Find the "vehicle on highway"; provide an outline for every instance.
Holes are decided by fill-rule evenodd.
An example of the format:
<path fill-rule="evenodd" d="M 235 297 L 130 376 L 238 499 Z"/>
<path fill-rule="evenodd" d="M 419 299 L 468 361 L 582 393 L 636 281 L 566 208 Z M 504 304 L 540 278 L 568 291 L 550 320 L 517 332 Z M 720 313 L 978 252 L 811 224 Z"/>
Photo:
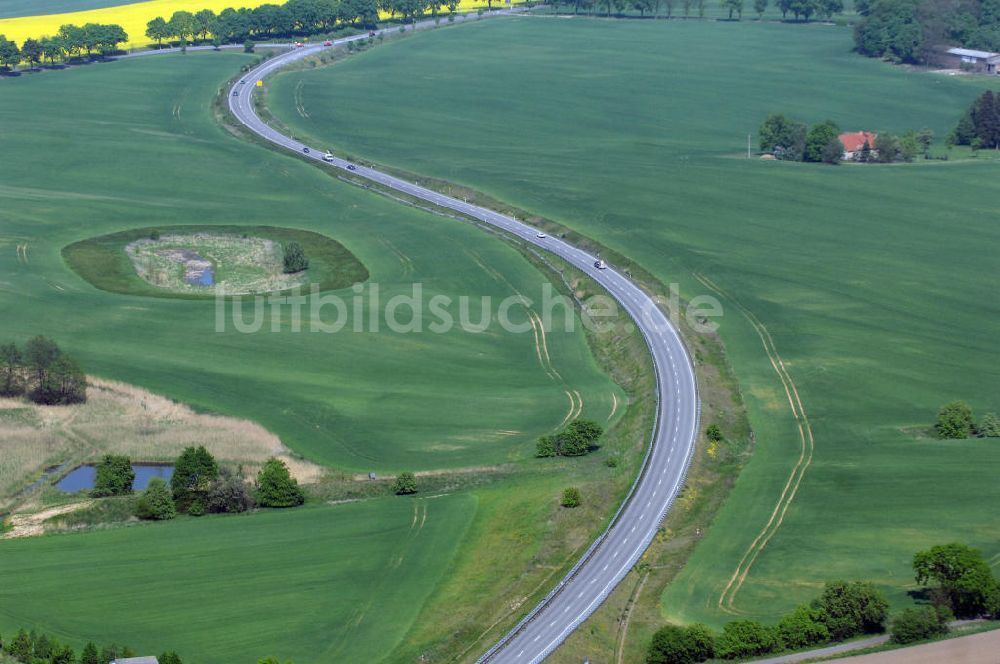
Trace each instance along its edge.
<path fill-rule="evenodd" d="M 304 147 L 303 150 L 304 153 L 308 154 L 310 153 L 310 149 L 308 147 Z"/>
<path fill-rule="evenodd" d="M 598 260 L 594 262 L 594 267 L 598 269 L 602 269 L 602 270 L 607 268 L 607 264 L 604 260 L 600 259 L 598 259 Z"/>
<path fill-rule="evenodd" d="M 333 45 L 333 42 L 328 40 L 324 42 L 323 46 L 328 47 Z"/>
<path fill-rule="evenodd" d="M 294 42 L 294 48 L 301 48 L 305 45 L 303 43 L 299 42 Z"/>
<path fill-rule="evenodd" d="M 370 31 L 368 35 L 371 38 L 376 36 L 376 32 L 374 31 Z"/>
<path fill-rule="evenodd" d="M 234 97 L 239 95 L 239 92 L 236 90 L 235 89 L 232 93 L 232 97 L 233 95 Z"/>
<path fill-rule="evenodd" d="M 356 170 L 356 166 L 353 164 L 347 164 L 346 168 L 353 171 Z"/>
<path fill-rule="evenodd" d="M 539 239 L 543 239 L 547 237 L 547 235 L 543 232 L 538 232 L 535 236 Z"/>
<path fill-rule="evenodd" d="M 324 161 L 328 162 L 332 162 L 334 161 L 334 157 L 331 153 L 327 152 L 322 157 Z"/>

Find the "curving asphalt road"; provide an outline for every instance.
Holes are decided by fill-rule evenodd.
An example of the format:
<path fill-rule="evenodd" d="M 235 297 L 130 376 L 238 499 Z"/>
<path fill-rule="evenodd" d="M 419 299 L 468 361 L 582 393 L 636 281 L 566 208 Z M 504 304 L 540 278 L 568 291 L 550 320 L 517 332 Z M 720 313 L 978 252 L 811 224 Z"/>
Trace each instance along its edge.
<path fill-rule="evenodd" d="M 351 173 L 397 191 L 477 219 L 501 229 L 534 246 L 557 255 L 601 284 L 631 317 L 646 338 L 655 368 L 658 399 L 655 429 L 643 469 L 608 529 L 598 538 L 564 579 L 509 633 L 481 657 L 478 662 L 522 664 L 541 662 L 582 622 L 595 611 L 638 560 L 653 539 L 673 500 L 682 488 L 694 446 L 699 418 L 699 403 L 692 362 L 676 329 L 649 296 L 613 267 L 597 269 L 597 258 L 555 237 L 540 237 L 537 230 L 508 216 L 461 201 L 361 165 L 353 166 Z M 334 169 L 346 169 L 349 163 L 339 158 L 324 163 L 321 150 L 306 145 L 269 127 L 258 116 L 253 105 L 255 82 L 300 59 L 329 47 L 316 45 L 295 49 L 270 59 L 245 75 L 228 93 L 230 109 L 239 121 L 262 138 Z M 335 41 L 335 46 L 366 37 L 362 35 Z M 433 22 L 424 22 L 420 27 L 433 27 Z"/>

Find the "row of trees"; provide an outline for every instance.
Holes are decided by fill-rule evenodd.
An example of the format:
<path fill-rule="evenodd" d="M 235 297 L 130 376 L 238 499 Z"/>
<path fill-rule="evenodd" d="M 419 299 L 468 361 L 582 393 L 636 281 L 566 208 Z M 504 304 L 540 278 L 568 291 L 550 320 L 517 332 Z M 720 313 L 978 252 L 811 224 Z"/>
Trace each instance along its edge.
<path fill-rule="evenodd" d="M 72 648 L 43 633 L 39 634 L 34 630 L 28 632 L 21 628 L 10 642 L 4 642 L 0 638 L 0 651 L 17 661 L 26 664 L 108 664 L 117 659 L 138 656 L 130 647 L 110 644 L 100 649 L 92 642 L 88 642 L 78 657 Z M 162 664 L 183 664 L 176 653 L 169 651 L 162 654 L 157 660 Z"/>
<path fill-rule="evenodd" d="M 196 12 L 182 11 L 174 12 L 169 19 L 157 17 L 148 22 L 145 35 L 160 44 L 166 41 L 177 41 L 183 44 L 197 40 L 206 41 L 211 37 L 213 43 L 241 42 L 279 37 L 306 36 L 329 33 L 339 26 L 348 25 L 370 28 L 377 25 L 379 11 L 411 20 L 428 12 L 434 15 L 445 9 L 452 13 L 457 11 L 459 0 L 289 0 L 282 4 L 265 4 L 255 8 L 226 8 L 217 14 L 208 8 Z"/>
<path fill-rule="evenodd" d="M 919 64 L 933 62 L 941 44 L 958 44 L 965 47 L 990 51 L 1000 50 L 1000 4 L 995 0 L 963 0 L 957 3 L 950 0 L 855 0 L 856 9 L 864 17 L 855 26 L 854 38 L 856 51 L 867 56 L 885 58 L 893 61 Z"/>
<path fill-rule="evenodd" d="M 706 0 L 558 0 L 555 6 L 573 7 L 574 13 L 587 12 L 602 12 L 609 16 L 614 12 L 620 14 L 627 10 L 638 11 L 643 18 L 648 14 L 654 17 L 664 16 L 670 19 L 678 10 L 685 19 L 693 13 L 699 17 L 705 17 Z M 775 6 L 781 11 L 784 19 L 791 15 L 796 19 L 808 21 L 814 17 L 820 16 L 828 19 L 836 13 L 843 12 L 843 0 L 776 0 Z M 768 0 L 753 0 L 751 4 L 744 0 L 719 0 L 720 6 L 723 10 L 728 12 L 728 19 L 740 18 L 749 4 L 758 17 L 762 17 L 768 6 Z"/>
<path fill-rule="evenodd" d="M 655 633 L 647 652 L 646 664 L 695 664 L 712 658 L 731 659 L 748 658 L 786 650 L 795 650 L 851 638 L 857 635 L 884 631 L 888 617 L 888 603 L 884 596 L 873 584 L 865 582 L 826 583 L 823 593 L 809 604 L 800 606 L 771 626 L 750 620 L 728 622 L 718 635 L 700 623 L 686 627 L 666 625 Z M 951 543 L 915 553 L 912 564 L 916 581 L 924 586 L 922 592 L 927 604 L 905 609 L 891 621 L 891 640 L 897 643 L 909 643 L 934 637 L 948 632 L 948 622 L 954 618 L 1000 617 L 1000 585 L 980 551 L 959 543 Z"/>
<path fill-rule="evenodd" d="M 976 149 L 986 148 L 993 149 L 1000 149 L 1000 95 L 988 90 L 980 95 L 971 105 L 959 122 L 949 139 L 951 143 L 959 145 L 969 145 Z"/>
<path fill-rule="evenodd" d="M 1000 437 L 1000 418 L 994 413 L 988 413 L 977 423 L 972 407 L 961 401 L 951 401 L 940 408 L 934 427 L 935 435 L 941 439 L 966 439 L 971 437 L 994 438 Z"/>
<path fill-rule="evenodd" d="M 575 420 L 558 433 L 539 437 L 536 446 L 536 457 L 542 458 L 560 456 L 583 456 L 596 449 L 596 444 L 603 434 L 603 428 L 595 422 L 588 420 Z"/>
<path fill-rule="evenodd" d="M 86 402 L 86 377 L 78 363 L 62 351 L 54 341 L 44 336 L 36 336 L 28 341 L 23 350 L 13 343 L 0 346 L 0 396 L 9 397 L 27 396 L 33 402 L 46 405 L 62 405 Z"/>
<path fill-rule="evenodd" d="M 686 627 L 666 625 L 655 633 L 648 650 L 646 660 L 648 664 L 692 664 L 713 658 L 730 659 L 748 658 L 789 649 L 797 649 L 834 640 L 842 640 L 861 634 L 884 631 L 888 611 L 888 603 L 882 594 L 873 584 L 862 582 L 835 582 L 826 584 L 821 595 L 809 604 L 798 607 L 773 626 L 750 620 L 738 620 L 726 624 L 720 634 L 715 634 L 706 626 L 697 624 Z"/>
<path fill-rule="evenodd" d="M 95 54 L 107 55 L 117 52 L 120 45 L 128 41 L 128 35 L 120 25 L 88 23 L 82 26 L 70 24 L 62 25 L 55 36 L 46 36 L 26 39 L 19 48 L 15 42 L 0 34 L 0 66 L 12 68 L 23 62 L 32 67 L 45 61 L 52 62 L 85 55 L 90 58 Z"/>

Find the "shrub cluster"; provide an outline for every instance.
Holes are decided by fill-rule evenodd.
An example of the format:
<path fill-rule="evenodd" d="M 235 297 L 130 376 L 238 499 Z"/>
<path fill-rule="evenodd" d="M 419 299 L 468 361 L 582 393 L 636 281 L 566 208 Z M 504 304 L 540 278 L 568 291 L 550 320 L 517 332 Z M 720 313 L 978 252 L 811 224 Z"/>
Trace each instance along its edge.
<path fill-rule="evenodd" d="M 536 457 L 575 456 L 586 455 L 595 448 L 597 442 L 603 434 L 603 428 L 598 424 L 590 420 L 575 420 L 557 434 L 543 436 L 538 439 L 536 447 Z"/>
<path fill-rule="evenodd" d="M 301 244 L 293 241 L 286 244 L 283 249 L 283 271 L 287 274 L 292 274 L 306 270 L 309 266 L 309 261 Z"/>
<path fill-rule="evenodd" d="M 977 423 L 972 407 L 961 401 L 951 401 L 940 408 L 934 427 L 935 435 L 941 439 L 966 439 L 972 437 L 993 438 L 1000 437 L 1000 420 L 995 413 L 988 413 Z"/>
<path fill-rule="evenodd" d="M 94 487 L 91 492 L 92 497 L 124 496 L 132 494 L 135 474 L 128 456 L 108 454 L 103 457 L 96 469 L 96 475 Z"/>
<path fill-rule="evenodd" d="M 301 505 L 305 499 L 303 492 L 283 461 L 273 458 L 265 462 L 257 475 L 252 488 L 246 481 L 241 467 L 236 471 L 220 466 L 204 446 L 185 448 L 177 460 L 169 487 L 160 478 L 153 478 L 137 502 L 136 515 L 142 519 L 159 520 L 171 519 L 181 512 L 197 517 L 207 513 L 242 513 L 259 506 L 280 508 Z"/>
<path fill-rule="evenodd" d="M 0 346 L 0 396 L 5 397 L 27 396 L 33 402 L 46 405 L 62 405 L 86 402 L 86 377 L 77 362 L 63 352 L 53 340 L 43 336 L 36 336 L 28 341 L 23 351 L 14 342 Z"/>
<path fill-rule="evenodd" d="M 856 635 L 883 631 L 888 614 L 888 603 L 880 591 L 871 583 L 839 581 L 826 584 L 823 593 L 811 603 L 797 608 L 773 626 L 750 620 L 740 620 L 727 623 L 719 634 L 713 634 L 704 624 L 681 627 L 668 624 L 655 633 L 647 653 L 646 664 L 695 664 L 712 658 L 735 659 L 754 657 L 789 649 L 801 648 L 820 644 L 833 640 L 843 640 Z"/>
<path fill-rule="evenodd" d="M 988 90 L 978 97 L 970 106 L 948 138 L 950 143 L 958 145 L 969 145 L 975 150 L 986 148 L 997 149 L 1000 145 L 1000 95 Z"/>
<path fill-rule="evenodd" d="M 108 664 L 117 659 L 138 656 L 130 647 L 110 644 L 100 649 L 92 642 L 88 642 L 78 657 L 72 648 L 43 633 L 39 634 L 33 629 L 30 633 L 21 628 L 12 640 L 6 642 L 0 637 L 0 651 L 18 662 L 25 664 Z M 164 652 L 157 660 L 162 664 L 182 664 L 181 660 L 175 652 Z"/>

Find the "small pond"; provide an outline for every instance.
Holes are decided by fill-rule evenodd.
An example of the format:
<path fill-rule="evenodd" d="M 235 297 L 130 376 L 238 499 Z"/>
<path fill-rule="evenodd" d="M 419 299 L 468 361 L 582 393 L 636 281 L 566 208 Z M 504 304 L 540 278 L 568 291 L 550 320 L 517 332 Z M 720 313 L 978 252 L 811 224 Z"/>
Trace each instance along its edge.
<path fill-rule="evenodd" d="M 55 485 L 58 490 L 69 493 L 73 493 L 92 489 L 96 480 L 96 464 L 87 464 L 77 467 L 60 480 Z M 136 475 L 133 484 L 133 490 L 144 490 L 153 477 L 159 477 L 169 482 L 174 468 L 173 464 L 133 464 L 132 468 Z"/>

